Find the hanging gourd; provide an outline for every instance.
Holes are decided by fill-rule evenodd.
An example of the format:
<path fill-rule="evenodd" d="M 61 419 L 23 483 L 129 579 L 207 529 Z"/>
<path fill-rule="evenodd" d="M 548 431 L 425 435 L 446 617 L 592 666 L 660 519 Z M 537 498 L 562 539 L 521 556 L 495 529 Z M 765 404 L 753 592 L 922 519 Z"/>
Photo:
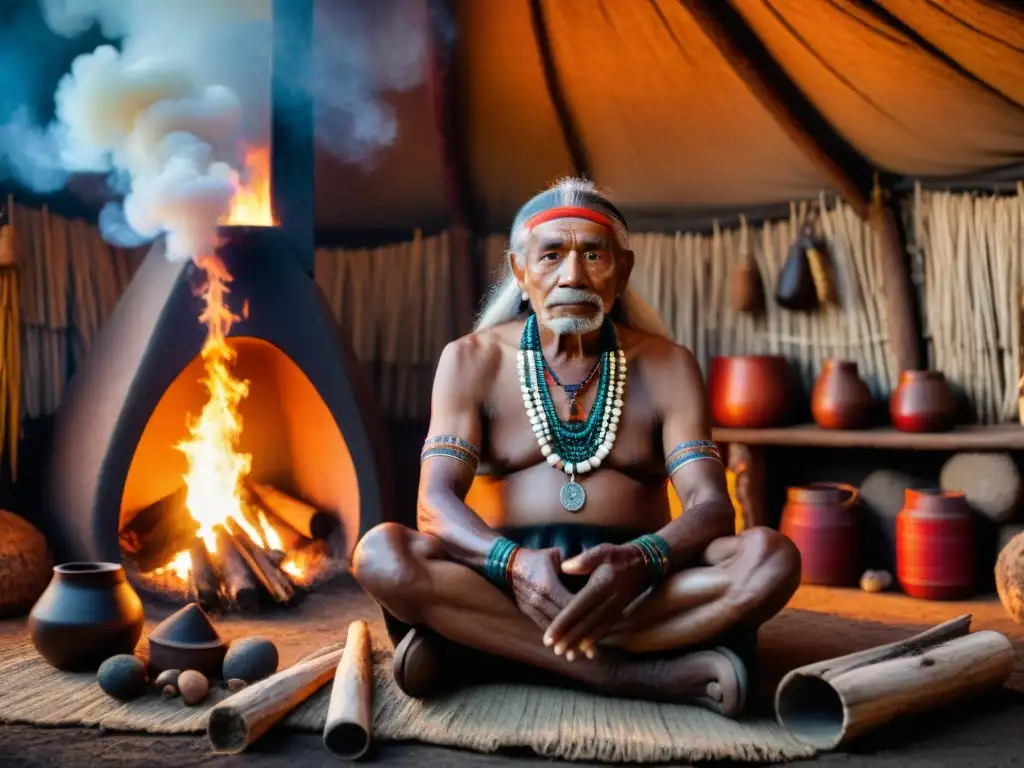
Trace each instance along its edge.
<path fill-rule="evenodd" d="M 765 296 L 762 278 L 755 260 L 749 253 L 734 269 L 731 280 L 731 303 L 733 311 L 737 313 L 759 314 L 765 309 Z"/>
<path fill-rule="evenodd" d="M 814 233 L 813 220 L 809 220 L 801 226 L 798 236 L 791 246 L 776 285 L 776 301 L 782 307 L 796 311 L 811 311 L 822 305 L 837 302 L 837 294 L 827 254 L 827 245 Z"/>

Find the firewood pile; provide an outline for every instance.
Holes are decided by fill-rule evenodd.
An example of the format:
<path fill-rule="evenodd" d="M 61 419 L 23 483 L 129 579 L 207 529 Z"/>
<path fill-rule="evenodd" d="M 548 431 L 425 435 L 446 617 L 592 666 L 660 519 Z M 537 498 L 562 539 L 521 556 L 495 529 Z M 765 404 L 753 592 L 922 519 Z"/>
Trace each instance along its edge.
<path fill-rule="evenodd" d="M 200 524 L 188 513 L 184 486 L 136 514 L 119 534 L 126 570 L 146 593 L 198 602 L 208 612 L 257 612 L 268 606 L 293 606 L 300 602 L 316 574 L 323 572 L 323 563 L 340 561 L 339 526 L 335 516 L 268 485 L 250 484 L 243 495 L 244 522 L 229 518 L 225 524 L 215 526 L 213 537 L 200 536 Z"/>

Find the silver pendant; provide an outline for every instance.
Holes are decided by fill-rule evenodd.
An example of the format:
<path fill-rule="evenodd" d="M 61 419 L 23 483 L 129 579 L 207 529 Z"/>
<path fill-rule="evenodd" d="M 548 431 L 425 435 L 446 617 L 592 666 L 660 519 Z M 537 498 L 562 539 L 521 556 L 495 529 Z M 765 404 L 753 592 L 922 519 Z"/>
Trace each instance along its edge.
<path fill-rule="evenodd" d="M 577 512 L 583 508 L 586 500 L 586 495 L 582 486 L 576 482 L 573 478 L 560 489 L 560 501 L 563 507 L 568 511 L 573 512 Z"/>

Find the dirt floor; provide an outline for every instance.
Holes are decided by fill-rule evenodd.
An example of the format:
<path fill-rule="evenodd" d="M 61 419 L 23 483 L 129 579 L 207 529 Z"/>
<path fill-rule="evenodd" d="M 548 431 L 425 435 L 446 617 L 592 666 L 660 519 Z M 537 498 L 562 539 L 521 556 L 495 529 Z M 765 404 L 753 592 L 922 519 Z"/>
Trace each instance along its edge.
<path fill-rule="evenodd" d="M 253 766 L 255 768 L 334 766 L 338 761 L 325 753 L 317 734 L 271 733 L 243 756 L 221 757 L 210 753 L 204 736 L 171 737 L 128 735 L 92 729 L 50 729 L 29 726 L 0 726 L 0 766 L 147 766 L 147 768 L 184 768 L 190 766 Z M 1024 665 L 1020 662 L 1007 690 L 968 705 L 925 716 L 886 729 L 851 751 L 788 764 L 792 766 L 843 766 L 848 767 L 971 766 L 971 768 L 1020 765 L 1021 724 L 1024 723 Z M 844 639 L 840 634 L 845 619 L 876 620 L 904 630 L 904 636 L 966 612 L 974 615 L 973 629 L 994 629 L 1008 635 L 1018 649 L 1018 659 L 1024 659 L 1024 628 L 1012 622 L 993 597 L 967 603 L 927 603 L 898 595 L 868 595 L 855 590 L 800 589 L 789 608 L 819 614 L 823 630 L 835 624 L 836 635 L 829 636 L 828 645 L 842 650 Z M 375 750 L 372 761 L 389 766 L 538 766 L 543 761 L 526 754 L 481 755 L 422 745 L 382 745 Z M 339 591 L 345 594 L 340 613 L 376 618 L 376 608 L 347 584 L 333 587 L 330 601 L 318 604 L 339 612 Z M 275 620 L 283 664 L 294 662 L 301 643 Z M 805 662 L 808 649 L 792 649 L 792 658 L 784 658 L 786 666 Z M 0 622 L 0 634 L 23 631 L 23 623 Z M 762 629 L 762 646 L 772 647 L 773 623 Z M 327 597 L 314 595 L 304 609 L 317 611 L 318 601 Z M 218 623 L 225 635 L 231 636 L 231 618 Z M 166 611 L 149 612 L 158 620 Z"/>

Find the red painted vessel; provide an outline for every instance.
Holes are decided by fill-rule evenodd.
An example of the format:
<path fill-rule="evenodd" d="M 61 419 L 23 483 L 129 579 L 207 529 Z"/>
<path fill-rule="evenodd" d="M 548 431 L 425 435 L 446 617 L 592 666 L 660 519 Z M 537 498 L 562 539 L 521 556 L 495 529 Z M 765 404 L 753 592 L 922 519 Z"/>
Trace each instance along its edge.
<path fill-rule="evenodd" d="M 737 428 L 764 428 L 783 425 L 792 420 L 792 398 L 796 383 L 792 370 L 786 358 L 781 356 L 754 355 L 750 356 L 720 356 L 711 358 L 708 371 L 707 384 L 712 419 L 717 426 Z"/>
<path fill-rule="evenodd" d="M 801 554 L 802 568 L 801 583 L 833 586 L 851 586 L 857 583 L 860 573 L 858 524 L 856 510 L 859 493 L 853 486 L 837 483 L 815 483 L 804 486 L 788 488 L 779 530 L 794 542 Z"/>
<path fill-rule="evenodd" d="M 897 579 L 905 592 L 914 597 L 930 600 L 951 600 L 967 598 L 973 593 L 974 579 L 974 539 L 971 511 L 962 492 L 945 492 L 938 489 L 906 489 L 904 506 L 896 519 L 896 549 Z"/>

